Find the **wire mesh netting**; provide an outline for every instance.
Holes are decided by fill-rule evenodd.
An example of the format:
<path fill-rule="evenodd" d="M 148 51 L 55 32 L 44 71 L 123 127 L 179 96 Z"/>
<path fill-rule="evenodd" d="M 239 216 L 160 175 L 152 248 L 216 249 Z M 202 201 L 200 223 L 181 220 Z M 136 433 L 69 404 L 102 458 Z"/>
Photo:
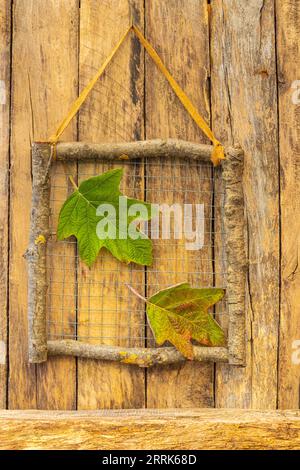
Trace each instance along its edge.
<path fill-rule="evenodd" d="M 74 339 L 88 343 L 129 347 L 155 346 L 154 340 L 146 319 L 145 304 L 128 289 L 128 284 L 142 295 L 148 297 L 159 290 L 180 282 L 189 282 L 194 287 L 226 287 L 226 262 L 222 221 L 223 193 L 220 171 L 207 164 L 171 158 L 163 160 L 157 159 L 111 163 L 55 163 L 52 168 L 51 185 L 51 237 L 48 244 L 48 282 L 47 309 L 48 339 Z M 58 215 L 62 204 L 73 189 L 69 179 L 70 174 L 79 183 L 89 177 L 97 175 L 109 169 L 124 167 L 121 191 L 127 196 L 158 204 L 193 204 L 204 204 L 203 228 L 203 246 L 196 250 L 187 250 L 187 238 L 155 239 L 150 229 L 149 235 L 153 240 L 153 263 L 151 267 L 122 264 L 103 248 L 91 270 L 81 262 L 78 256 L 76 240 L 56 241 Z M 77 140 L 91 142 L 123 142 L 155 137 L 172 137 L 185 140 L 202 141 L 201 131 L 189 117 L 154 65 L 144 53 L 137 39 L 132 37 L 124 43 L 80 110 L 77 126 Z M 119 38 L 120 32 L 127 30 L 129 14 L 127 2 L 118 6 L 118 16 L 114 15 L 111 4 L 101 1 L 101 19 L 98 2 L 83 3 L 81 10 L 79 64 L 79 89 L 83 89 L 107 57 Z M 174 76 L 205 111 L 207 99 L 203 95 L 203 86 L 199 82 L 199 72 L 202 68 L 205 47 L 199 37 L 199 41 L 185 42 L 187 49 L 182 58 L 173 65 L 174 57 L 172 51 L 164 49 L 158 40 L 154 44 L 163 60 Z M 198 14 L 182 9 L 180 20 L 170 26 L 163 8 L 160 12 L 160 20 L 168 34 L 176 37 L 185 37 L 192 26 L 198 32 Z M 226 331 L 228 317 L 225 299 L 216 306 L 215 312 Z M 162 111 L 156 105 L 162 99 L 169 114 L 158 119 L 158 113 Z M 195 57 L 192 65 L 188 62 L 191 48 Z M 184 83 L 181 83 L 183 67 L 185 68 Z M 154 127 L 165 121 L 166 126 Z M 171 224 L 171 234 L 174 227 L 174 219 Z"/>
<path fill-rule="evenodd" d="M 147 324 L 144 302 L 135 296 L 128 288 L 128 284 L 142 295 L 147 297 L 162 289 L 181 282 L 188 282 L 194 287 L 226 287 L 226 262 L 223 243 L 222 210 L 224 195 L 220 185 L 219 170 L 213 170 L 209 164 L 179 160 L 151 159 L 152 160 L 96 164 L 92 163 L 84 164 L 84 171 L 77 171 L 73 164 L 56 164 L 53 169 L 51 184 L 51 237 L 48 244 L 48 277 L 47 318 L 49 339 L 74 339 L 95 344 L 142 347 L 155 345 L 152 333 Z M 73 190 L 69 180 L 70 174 L 79 182 L 114 167 L 125 169 L 120 189 L 127 196 L 145 200 L 152 203 L 173 205 L 177 203 L 182 209 L 182 220 L 187 217 L 184 211 L 187 205 L 203 204 L 201 227 L 204 236 L 200 248 L 191 250 L 191 233 L 183 230 L 182 239 L 174 239 L 175 220 L 171 211 L 170 239 L 162 239 L 162 222 L 159 227 L 159 233 L 148 233 L 153 240 L 153 265 L 147 268 L 133 264 L 125 265 L 116 260 L 103 248 L 91 270 L 78 258 L 76 238 L 71 238 L 64 241 L 57 241 L 56 234 L 59 211 L 65 199 Z M 227 313 L 226 298 L 218 304 L 216 314 L 226 328 Z M 190 216 L 194 225 L 196 218 L 194 212 Z"/>

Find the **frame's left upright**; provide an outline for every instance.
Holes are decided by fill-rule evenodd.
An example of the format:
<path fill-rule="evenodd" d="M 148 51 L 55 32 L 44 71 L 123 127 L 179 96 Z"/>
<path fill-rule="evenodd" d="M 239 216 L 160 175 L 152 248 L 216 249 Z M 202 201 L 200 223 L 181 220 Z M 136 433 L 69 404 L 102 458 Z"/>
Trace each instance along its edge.
<path fill-rule="evenodd" d="M 50 191 L 49 171 L 51 163 L 52 151 L 52 146 L 47 143 L 33 143 L 32 148 L 32 204 L 29 246 L 25 254 L 28 264 L 28 294 L 29 360 L 30 363 L 39 363 L 47 360 L 47 328 L 46 324 L 47 274 L 46 258 L 47 244 L 47 240 L 49 236 L 49 223 L 50 209 L 49 205 Z"/>

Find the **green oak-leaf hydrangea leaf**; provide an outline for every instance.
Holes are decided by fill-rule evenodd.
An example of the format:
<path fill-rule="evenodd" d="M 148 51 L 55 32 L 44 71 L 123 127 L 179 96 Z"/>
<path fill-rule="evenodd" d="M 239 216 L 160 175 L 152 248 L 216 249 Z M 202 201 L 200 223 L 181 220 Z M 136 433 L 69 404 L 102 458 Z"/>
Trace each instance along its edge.
<path fill-rule="evenodd" d="M 147 236 L 137 229 L 138 238 L 134 239 L 130 238 L 127 234 L 128 225 L 132 222 L 149 220 L 151 216 L 151 206 L 145 202 L 126 197 L 127 209 L 127 225 L 119 224 L 119 215 L 122 210 L 119 204 L 119 196 L 123 196 L 119 188 L 120 183 L 123 173 L 123 169 L 113 169 L 98 176 L 92 177 L 82 182 L 79 186 L 67 199 L 60 210 L 57 233 L 58 240 L 62 240 L 73 235 L 77 238 L 80 258 L 90 267 L 95 261 L 101 248 L 105 247 L 117 259 L 125 263 L 133 262 L 142 265 L 152 265 L 152 242 Z M 97 234 L 97 224 L 107 216 L 106 212 L 101 215 L 97 215 L 97 208 L 108 204 L 114 207 L 116 217 L 108 219 L 115 230 L 116 235 L 114 239 L 110 238 L 100 239 Z M 128 210 L 135 204 L 141 204 L 146 210 L 139 214 L 128 216 Z"/>
<path fill-rule="evenodd" d="M 226 290 L 219 288 L 193 288 L 187 283 L 182 283 L 157 292 L 157 293 L 148 299 L 145 299 L 129 286 L 132 291 L 147 303 L 147 313 L 148 321 L 158 345 L 161 345 L 167 341 L 174 345 L 186 359 L 194 359 L 192 339 L 204 346 L 224 346 L 225 342 L 225 336 L 223 330 L 208 311 L 208 308 L 214 305 L 223 298 Z"/>

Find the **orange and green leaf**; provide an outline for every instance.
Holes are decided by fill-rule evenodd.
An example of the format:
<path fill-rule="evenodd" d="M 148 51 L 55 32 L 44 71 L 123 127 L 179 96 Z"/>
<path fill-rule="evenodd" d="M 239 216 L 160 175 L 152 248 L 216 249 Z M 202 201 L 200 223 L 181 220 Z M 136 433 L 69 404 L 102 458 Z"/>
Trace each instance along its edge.
<path fill-rule="evenodd" d="M 222 299 L 225 293 L 224 289 L 216 288 L 193 288 L 187 283 L 182 283 L 160 291 L 148 299 L 145 299 L 131 288 L 133 292 L 144 300 L 147 304 L 147 317 L 155 338 L 158 345 L 161 345 L 167 341 L 174 345 L 186 358 L 193 359 L 194 356 L 193 351 L 192 340 L 196 341 L 200 344 L 206 346 L 223 346 L 225 343 L 225 336 L 223 330 L 207 310 Z"/>

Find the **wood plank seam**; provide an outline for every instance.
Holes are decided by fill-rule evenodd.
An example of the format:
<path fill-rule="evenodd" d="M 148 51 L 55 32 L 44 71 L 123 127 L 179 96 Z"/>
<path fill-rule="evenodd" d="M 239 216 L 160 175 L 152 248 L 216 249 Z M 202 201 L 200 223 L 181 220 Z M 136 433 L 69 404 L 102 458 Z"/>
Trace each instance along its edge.
<path fill-rule="evenodd" d="M 1 357 L 0 362 L 0 408 L 7 408 L 8 404 L 8 375 L 9 353 L 9 338 L 8 334 L 9 328 L 9 252 L 10 248 L 9 244 L 10 236 L 9 226 L 10 222 L 9 216 L 10 196 L 10 167 L 11 115 L 12 99 L 11 101 L 12 75 L 12 5 L 8 2 L 1 0 L 1 28 L 0 32 L 1 44 L 1 57 L 0 70 L 1 76 L 0 89 L 1 97 L 0 104 L 1 108 L 0 113 L 0 120 L 1 154 L 0 158 L 1 176 L 1 181 L 0 222 L 2 227 L 0 235 L 0 249 L 1 271 L 0 282 L 2 294 L 0 305 L 0 353 Z"/>

